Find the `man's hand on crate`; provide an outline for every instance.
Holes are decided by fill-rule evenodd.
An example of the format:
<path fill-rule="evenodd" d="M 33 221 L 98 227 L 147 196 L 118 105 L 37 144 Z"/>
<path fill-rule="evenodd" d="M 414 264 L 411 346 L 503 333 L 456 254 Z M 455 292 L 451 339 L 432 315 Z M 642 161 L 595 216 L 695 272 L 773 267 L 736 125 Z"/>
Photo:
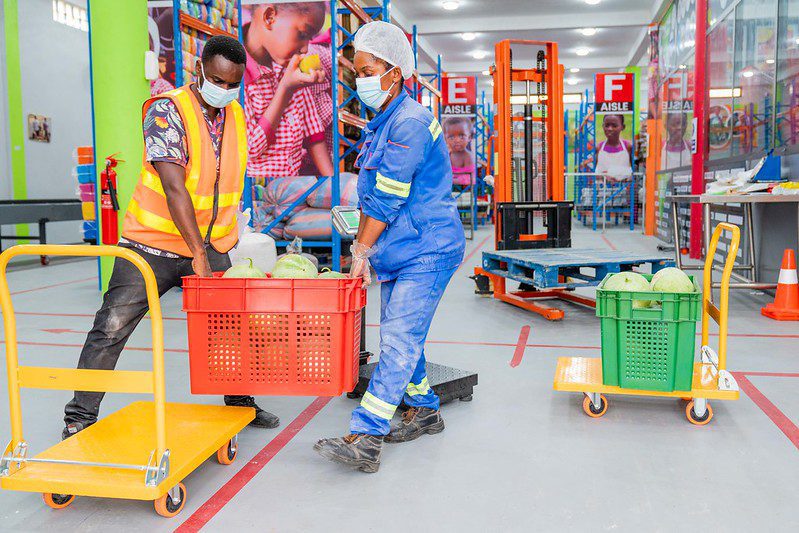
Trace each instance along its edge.
<path fill-rule="evenodd" d="M 204 250 L 200 254 L 196 254 L 192 261 L 192 267 L 195 273 L 196 274 L 201 277 L 213 277 L 213 272 L 210 265 L 207 255 Z"/>

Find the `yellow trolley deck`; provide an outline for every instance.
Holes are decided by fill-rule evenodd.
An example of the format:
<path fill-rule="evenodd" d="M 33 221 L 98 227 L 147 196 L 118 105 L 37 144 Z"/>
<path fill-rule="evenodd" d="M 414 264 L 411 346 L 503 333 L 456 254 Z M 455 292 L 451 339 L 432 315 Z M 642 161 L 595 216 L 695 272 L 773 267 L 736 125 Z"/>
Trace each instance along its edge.
<path fill-rule="evenodd" d="M 254 408 L 165 403 L 163 323 L 155 276 L 146 261 L 135 252 L 115 246 L 24 245 L 12 247 L 0 255 L 0 300 L 4 320 L 12 437 L 0 460 L 0 488 L 43 493 L 44 502 L 54 508 L 67 507 L 77 495 L 154 501 L 156 512 L 167 517 L 176 516 L 184 506 L 187 493 L 182 480 L 215 452 L 219 463 L 231 465 L 237 454 L 237 435 L 255 416 Z M 12 258 L 20 255 L 111 256 L 130 261 L 140 270 L 144 278 L 152 321 L 153 371 L 93 370 L 19 366 L 16 335 L 16 322 L 6 275 L 6 267 Z M 22 388 L 153 394 L 154 401 L 133 403 L 33 457 L 27 457 L 28 445 L 23 437 L 20 392 Z"/>
<path fill-rule="evenodd" d="M 738 227 L 727 223 L 720 223 L 715 229 L 707 250 L 703 278 L 701 351 L 701 361 L 694 363 L 691 391 L 656 391 L 625 388 L 603 384 L 601 358 L 568 357 L 558 358 L 553 387 L 557 391 L 584 393 L 583 409 L 587 415 L 597 419 L 608 411 L 609 403 L 604 394 L 671 397 L 687 400 L 686 416 L 691 423 L 701 425 L 708 424 L 714 415 L 708 400 L 738 400 L 740 393 L 734 378 L 726 369 L 727 339 L 730 277 L 739 246 L 740 232 Z M 720 236 L 723 230 L 731 231 L 732 235 L 723 270 L 718 307 L 712 302 L 712 283 L 713 261 Z M 719 325 L 718 355 L 709 346 L 709 322 L 711 318 Z"/>

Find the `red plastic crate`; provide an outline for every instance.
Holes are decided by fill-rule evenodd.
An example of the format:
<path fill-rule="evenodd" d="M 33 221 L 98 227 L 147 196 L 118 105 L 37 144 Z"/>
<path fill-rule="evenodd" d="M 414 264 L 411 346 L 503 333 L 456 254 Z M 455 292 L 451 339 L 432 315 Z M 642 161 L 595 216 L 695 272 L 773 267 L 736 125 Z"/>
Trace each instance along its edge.
<path fill-rule="evenodd" d="M 188 326 L 191 390 L 193 394 L 335 396 L 353 390 L 357 382 L 361 333 L 361 311 L 366 302 L 366 291 L 362 288 L 360 279 L 279 279 L 221 278 L 219 274 L 215 278 L 186 277 L 183 281 L 183 307 L 188 317 Z"/>

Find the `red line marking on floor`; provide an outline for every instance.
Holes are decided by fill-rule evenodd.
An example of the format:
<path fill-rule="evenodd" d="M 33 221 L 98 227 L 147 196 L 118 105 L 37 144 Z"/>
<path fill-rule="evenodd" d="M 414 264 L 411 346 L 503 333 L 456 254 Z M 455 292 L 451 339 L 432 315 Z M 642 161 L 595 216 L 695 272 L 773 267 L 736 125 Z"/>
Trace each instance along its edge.
<path fill-rule="evenodd" d="M 799 338 L 799 335 L 795 334 L 742 334 L 728 333 L 727 335 L 728 337 L 749 338 L 781 338 L 790 339 Z M 710 333 L 709 336 L 712 337 L 717 337 L 720 335 L 717 333 Z M 697 336 L 701 336 L 701 332 L 697 332 Z"/>
<path fill-rule="evenodd" d="M 331 400 L 331 397 L 318 397 L 301 413 L 245 465 L 224 485 L 204 503 L 184 522 L 174 532 L 197 532 L 203 527 L 251 481 Z"/>
<path fill-rule="evenodd" d="M 503 342 L 480 342 L 458 341 L 432 340 L 427 340 L 426 344 L 448 344 L 455 345 L 478 346 L 512 347 L 516 347 L 518 344 Z M 525 344 L 525 348 L 546 348 L 569 349 L 584 349 L 599 350 L 601 346 L 579 345 L 542 344 L 531 344 Z"/>
<path fill-rule="evenodd" d="M 744 375 L 738 372 L 732 372 L 740 387 L 747 395 L 774 423 L 786 436 L 797 449 L 799 449 L 799 428 L 774 404 Z"/>
<path fill-rule="evenodd" d="M 54 343 L 40 342 L 18 341 L 17 344 L 21 346 L 53 347 L 82 348 L 83 344 Z M 152 348 L 148 347 L 127 347 L 127 345 L 123 351 L 135 351 L 152 352 Z M 168 353 L 189 353 L 188 350 L 182 349 L 175 349 L 165 348 L 164 351 Z M 5 340 L 0 340 L 0 344 L 7 344 Z"/>
<path fill-rule="evenodd" d="M 521 363 L 530 333 L 531 329 L 529 325 L 524 325 L 521 329 L 515 351 L 512 359 L 509 365 L 514 368 L 518 366 Z"/>
<path fill-rule="evenodd" d="M 89 318 L 94 318 L 95 314 L 67 313 L 57 313 L 35 312 L 16 312 L 17 315 L 30 316 L 39 316 L 62 317 Z M 187 321 L 186 317 L 162 317 L 164 321 Z M 146 315 L 144 319 L 151 319 L 150 315 Z"/>
<path fill-rule="evenodd" d="M 466 264 L 473 256 L 475 253 L 481 249 L 492 235 L 488 234 L 469 254 L 467 254 L 464 258 L 459 268 Z"/>
<path fill-rule="evenodd" d="M 744 372 L 735 372 L 738 374 L 746 376 L 769 377 L 799 378 L 799 373 L 792 373 L 770 372 L 746 371 Z"/>
<path fill-rule="evenodd" d="M 618 249 L 617 248 L 604 234 L 602 235 L 601 236 L 602 239 L 611 249 L 612 250 L 616 251 Z"/>
<path fill-rule="evenodd" d="M 11 295 L 15 295 L 27 293 L 56 287 L 61 286 L 79 283 L 95 280 L 98 278 L 94 276 L 92 277 L 83 279 L 67 281 L 49 285 L 28 289 L 11 292 Z"/>

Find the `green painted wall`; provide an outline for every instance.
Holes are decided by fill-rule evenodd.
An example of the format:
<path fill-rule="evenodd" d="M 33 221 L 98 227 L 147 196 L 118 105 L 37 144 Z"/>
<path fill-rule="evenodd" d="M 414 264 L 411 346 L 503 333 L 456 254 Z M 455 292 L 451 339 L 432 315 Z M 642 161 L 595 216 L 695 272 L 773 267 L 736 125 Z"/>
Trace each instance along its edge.
<path fill-rule="evenodd" d="M 106 157 L 117 152 L 123 161 L 117 167 L 120 210 L 119 214 L 120 232 L 125 211 L 139 177 L 143 147 L 143 137 L 141 127 L 141 111 L 143 102 L 150 96 L 149 84 L 144 75 L 144 54 L 149 49 L 147 0 L 89 0 L 91 70 L 93 102 L 95 150 L 98 176 L 103 169 Z M 106 288 L 113 264 L 113 258 L 105 258 L 100 262 L 102 286 Z"/>
<path fill-rule="evenodd" d="M 6 78 L 8 98 L 8 111 L 10 151 L 13 191 L 13 199 L 27 199 L 27 192 L 25 154 L 25 122 L 22 110 L 22 95 L 18 11 L 18 0 L 4 0 L 2 4 L 4 15 L 4 41 L 6 57 Z M 16 231 L 18 235 L 28 235 L 28 225 L 17 225 Z"/>

